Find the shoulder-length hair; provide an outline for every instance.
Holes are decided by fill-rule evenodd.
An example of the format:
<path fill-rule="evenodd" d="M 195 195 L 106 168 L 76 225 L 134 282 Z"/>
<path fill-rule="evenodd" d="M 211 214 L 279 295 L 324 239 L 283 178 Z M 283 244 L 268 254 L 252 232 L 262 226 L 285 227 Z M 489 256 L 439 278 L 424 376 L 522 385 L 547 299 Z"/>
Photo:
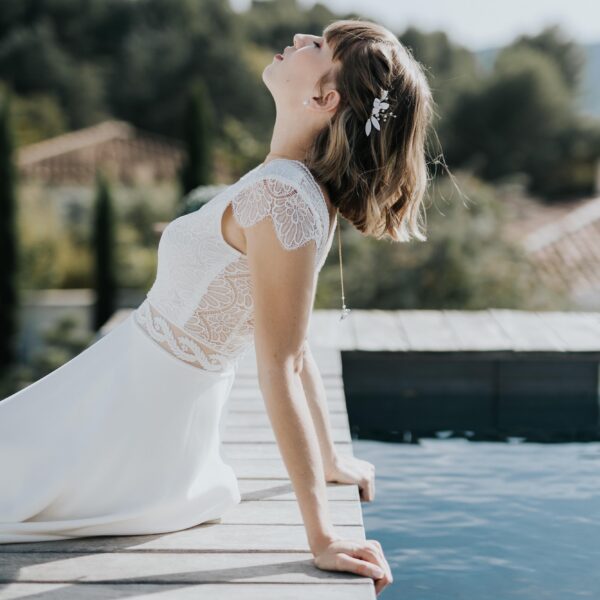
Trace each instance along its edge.
<path fill-rule="evenodd" d="M 420 211 L 428 180 L 425 146 L 428 128 L 433 116 L 433 99 L 427 80 L 420 64 L 392 33 L 383 26 L 366 20 L 336 20 L 324 29 L 323 36 L 333 49 L 334 67 L 316 82 L 321 94 L 325 84 L 332 82 L 340 95 L 340 102 L 327 126 L 319 132 L 304 159 L 317 179 L 325 185 L 338 212 L 364 234 L 396 241 L 409 241 L 413 236 L 423 241 L 427 239 L 422 226 L 424 222 Z M 379 119 L 380 131 L 374 127 L 368 136 L 364 127 L 371 116 L 374 98 L 380 98 L 384 90 L 388 90 L 386 120 Z"/>

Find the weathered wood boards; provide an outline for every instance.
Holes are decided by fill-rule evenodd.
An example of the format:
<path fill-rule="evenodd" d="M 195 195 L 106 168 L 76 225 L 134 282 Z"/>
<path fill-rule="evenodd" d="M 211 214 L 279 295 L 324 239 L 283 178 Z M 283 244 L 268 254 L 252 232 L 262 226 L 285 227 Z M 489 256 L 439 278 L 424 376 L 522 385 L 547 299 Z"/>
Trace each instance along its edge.
<path fill-rule="evenodd" d="M 257 382 L 255 360 L 252 354 L 241 365 L 232 393 L 224 429 L 222 455 L 234 467 L 243 501 L 219 520 L 176 532 L 144 536 L 94 537 L 40 543 L 0 545 L 0 599 L 31 597 L 36 594 L 47 594 L 62 599 L 154 598 L 157 593 L 161 599 L 209 598 L 213 600 L 254 600 L 303 598 L 309 596 L 314 600 L 375 600 L 374 586 L 371 579 L 346 573 L 325 572 L 314 567 L 297 501 L 271 429 Z M 330 401 L 334 439 L 341 453 L 353 453 L 341 378 L 341 361 L 337 350 L 315 350 Z M 357 486 L 328 484 L 327 491 L 335 528 L 341 535 L 359 539 L 366 538 Z"/>

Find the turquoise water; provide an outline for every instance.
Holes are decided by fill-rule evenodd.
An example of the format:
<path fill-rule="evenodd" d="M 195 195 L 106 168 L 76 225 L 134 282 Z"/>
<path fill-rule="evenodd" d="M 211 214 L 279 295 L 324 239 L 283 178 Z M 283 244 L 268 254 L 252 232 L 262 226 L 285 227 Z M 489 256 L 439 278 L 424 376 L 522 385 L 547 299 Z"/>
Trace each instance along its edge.
<path fill-rule="evenodd" d="M 473 600 L 534 599 L 568 600 L 578 598 L 600 598 L 600 442 L 549 444 L 525 442 L 476 442 L 462 438 L 437 439 L 427 438 L 412 444 L 353 439 L 354 455 L 374 463 L 376 470 L 375 499 L 362 505 L 367 537 L 380 540 L 393 573 L 394 581 L 378 598 L 410 600 L 464 599 Z"/>

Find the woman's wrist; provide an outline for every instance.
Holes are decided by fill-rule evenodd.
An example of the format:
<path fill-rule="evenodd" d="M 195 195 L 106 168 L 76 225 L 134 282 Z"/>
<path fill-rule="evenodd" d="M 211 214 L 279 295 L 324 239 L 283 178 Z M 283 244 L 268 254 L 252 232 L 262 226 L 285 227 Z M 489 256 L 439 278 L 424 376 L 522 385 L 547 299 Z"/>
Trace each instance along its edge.
<path fill-rule="evenodd" d="M 327 480 L 329 476 L 335 472 L 338 464 L 338 457 L 337 452 L 334 450 L 324 456 L 323 462 L 323 466 L 326 479 Z"/>
<path fill-rule="evenodd" d="M 321 532 L 320 534 L 310 541 L 309 545 L 313 556 L 316 556 L 325 550 L 330 544 L 339 539 L 341 539 L 332 529 Z"/>

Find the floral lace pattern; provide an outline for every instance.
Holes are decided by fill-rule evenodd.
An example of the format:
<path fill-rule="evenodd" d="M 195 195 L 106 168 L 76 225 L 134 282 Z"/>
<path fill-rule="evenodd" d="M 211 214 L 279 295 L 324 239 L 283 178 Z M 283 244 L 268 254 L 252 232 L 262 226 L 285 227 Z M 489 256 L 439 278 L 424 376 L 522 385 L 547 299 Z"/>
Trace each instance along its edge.
<path fill-rule="evenodd" d="M 237 361 L 252 343 L 254 323 L 250 275 L 246 256 L 226 242 L 222 235 L 221 222 L 226 207 L 231 203 L 234 216 L 241 226 L 248 227 L 268 216 L 272 219 L 275 232 L 283 247 L 290 251 L 314 240 L 317 248 L 315 263 L 315 281 L 324 262 L 334 236 L 329 236 L 329 211 L 320 189 L 305 164 L 287 159 L 275 159 L 252 170 L 193 213 L 182 216 L 170 222 L 164 230 L 159 243 L 157 276 L 145 300 L 135 311 L 135 319 L 147 334 L 172 355 L 194 366 L 210 371 L 221 371 Z"/>
<path fill-rule="evenodd" d="M 153 339 L 168 352 L 177 358 L 208 371 L 222 371 L 230 365 L 231 361 L 222 356 L 219 352 L 210 351 L 198 340 L 191 337 L 164 317 L 146 299 L 134 312 L 134 319 L 149 335 Z"/>
<path fill-rule="evenodd" d="M 252 333 L 254 323 L 252 309 L 251 281 L 245 260 L 239 259 L 230 263 L 220 275 L 212 281 L 197 307 L 184 325 L 184 329 L 195 337 L 202 340 L 204 344 L 219 352 L 233 357 L 245 347 L 248 335 Z"/>
<path fill-rule="evenodd" d="M 296 249 L 313 240 L 319 248 L 322 231 L 322 224 L 317 215 L 313 213 L 315 209 L 309 198 L 305 198 L 294 184 L 273 176 L 260 179 L 237 194 L 231 201 L 234 214 L 239 224 L 243 227 L 249 227 L 269 216 L 272 220 L 277 237 L 286 250 Z"/>

